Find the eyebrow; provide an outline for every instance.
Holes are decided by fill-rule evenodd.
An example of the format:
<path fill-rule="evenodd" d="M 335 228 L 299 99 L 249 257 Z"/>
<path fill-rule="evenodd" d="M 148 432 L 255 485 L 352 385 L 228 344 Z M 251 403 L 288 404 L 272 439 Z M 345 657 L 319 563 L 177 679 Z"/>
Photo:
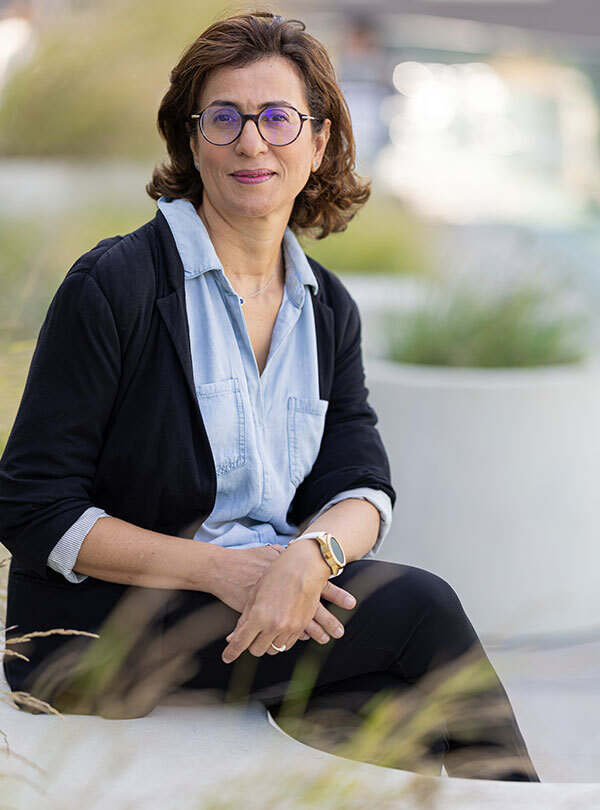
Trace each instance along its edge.
<path fill-rule="evenodd" d="M 257 105 L 257 109 L 262 109 L 266 107 L 277 106 L 293 106 L 288 100 L 271 100 Z M 208 106 L 214 106 L 218 105 L 223 106 L 232 106 L 239 110 L 239 104 L 235 101 L 220 99 L 215 99 Z"/>

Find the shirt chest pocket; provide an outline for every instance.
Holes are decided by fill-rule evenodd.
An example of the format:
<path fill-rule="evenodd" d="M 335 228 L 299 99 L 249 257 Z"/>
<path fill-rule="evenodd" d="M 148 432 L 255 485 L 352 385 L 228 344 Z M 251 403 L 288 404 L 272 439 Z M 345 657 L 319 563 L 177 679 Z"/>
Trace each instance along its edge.
<path fill-rule="evenodd" d="M 287 419 L 287 432 L 289 455 L 289 473 L 292 484 L 297 487 L 310 472 L 318 455 L 323 434 L 326 414 L 329 402 L 327 400 L 302 398 L 290 396 L 288 400 Z"/>
<path fill-rule="evenodd" d="M 246 460 L 246 431 L 244 407 L 238 377 L 196 385 L 196 392 L 199 406 L 207 432 L 213 455 L 217 476 L 221 476 L 244 465 Z"/>

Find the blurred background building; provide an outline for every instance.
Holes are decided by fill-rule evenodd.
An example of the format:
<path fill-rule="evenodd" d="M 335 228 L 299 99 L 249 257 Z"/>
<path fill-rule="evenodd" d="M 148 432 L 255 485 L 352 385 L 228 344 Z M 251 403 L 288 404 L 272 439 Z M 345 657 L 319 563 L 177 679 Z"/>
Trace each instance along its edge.
<path fill-rule="evenodd" d="M 393 193 L 409 201 L 422 213 L 456 222 L 485 220 L 562 224 L 584 221 L 598 207 L 599 183 L 597 89 L 600 76 L 600 18 L 597 5 L 586 0 L 520 2 L 374 1 L 364 13 L 358 3 L 303 3 L 306 17 L 335 41 L 339 65 L 359 141 L 359 156 L 365 169 Z M 342 10 L 344 25 L 338 24 Z"/>

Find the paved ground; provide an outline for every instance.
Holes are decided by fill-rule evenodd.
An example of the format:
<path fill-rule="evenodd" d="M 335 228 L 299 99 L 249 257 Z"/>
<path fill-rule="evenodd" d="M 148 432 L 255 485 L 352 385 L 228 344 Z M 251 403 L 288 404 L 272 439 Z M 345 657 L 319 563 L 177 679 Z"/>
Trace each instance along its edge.
<path fill-rule="evenodd" d="M 522 645 L 513 649 L 486 647 L 488 654 L 504 683 L 529 748 L 530 753 L 543 781 L 562 782 L 600 782 L 600 639 L 554 647 L 538 647 Z"/>

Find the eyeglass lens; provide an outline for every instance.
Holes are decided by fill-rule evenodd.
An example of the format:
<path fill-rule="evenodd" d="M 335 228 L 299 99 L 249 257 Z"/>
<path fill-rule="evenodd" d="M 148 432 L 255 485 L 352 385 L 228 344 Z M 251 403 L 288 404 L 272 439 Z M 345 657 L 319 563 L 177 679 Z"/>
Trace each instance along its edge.
<path fill-rule="evenodd" d="M 273 145 L 284 145 L 294 140 L 298 135 L 302 122 L 299 114 L 295 109 L 282 107 L 265 109 L 260 113 L 258 121 L 258 128 L 264 139 Z M 242 126 L 242 117 L 237 108 L 213 106 L 206 109 L 202 115 L 201 126 L 204 136 L 212 143 L 222 145 L 232 142 L 240 133 Z"/>

